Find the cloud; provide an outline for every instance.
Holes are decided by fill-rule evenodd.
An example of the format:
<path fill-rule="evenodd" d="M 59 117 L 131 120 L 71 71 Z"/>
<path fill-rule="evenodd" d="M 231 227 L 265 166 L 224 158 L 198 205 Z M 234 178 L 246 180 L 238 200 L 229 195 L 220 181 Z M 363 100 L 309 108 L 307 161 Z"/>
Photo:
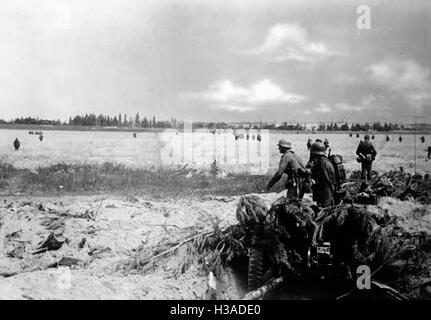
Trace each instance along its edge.
<path fill-rule="evenodd" d="M 247 112 L 254 111 L 258 109 L 256 106 L 238 105 L 233 105 L 222 104 L 218 105 L 215 105 L 211 106 L 211 109 L 216 110 L 224 110 L 238 112 L 242 113 Z"/>
<path fill-rule="evenodd" d="M 313 109 L 315 112 L 324 113 L 328 113 L 332 111 L 332 108 L 331 107 L 324 103 L 320 103 L 318 107 L 316 107 Z"/>
<path fill-rule="evenodd" d="M 412 105 L 422 105 L 426 100 L 431 99 L 431 88 L 430 69 L 419 65 L 419 64 L 412 60 L 397 61 L 393 60 L 390 60 L 385 62 L 374 64 L 365 68 L 365 72 L 369 79 L 376 84 L 396 92 L 401 95 Z"/>
<path fill-rule="evenodd" d="M 350 104 L 348 103 L 337 103 L 335 106 L 336 109 L 343 111 L 361 111 L 365 108 L 363 106 Z"/>
<path fill-rule="evenodd" d="M 310 40 L 307 31 L 302 27 L 297 24 L 278 24 L 273 26 L 269 29 L 262 45 L 256 48 L 246 51 L 247 54 L 258 55 L 263 55 L 275 61 L 279 61 L 279 62 L 291 60 L 301 62 L 314 63 L 317 59 L 334 55 L 338 55 L 341 53 L 328 49 L 324 43 L 320 42 L 314 42 Z"/>
<path fill-rule="evenodd" d="M 304 96 L 298 94 L 285 92 L 282 88 L 268 79 L 265 79 L 260 81 L 253 83 L 247 87 L 238 86 L 228 80 L 219 81 L 209 86 L 209 89 L 203 92 L 182 94 L 181 97 L 187 99 L 195 99 L 215 102 L 211 108 L 243 112 L 255 110 L 261 105 L 273 103 L 281 103 L 296 104 L 306 99 Z"/>
<path fill-rule="evenodd" d="M 378 94 L 368 94 L 360 98 L 359 102 L 354 103 L 346 102 L 339 102 L 334 105 L 334 110 L 340 112 L 342 111 L 350 113 L 351 112 L 362 112 L 366 111 L 379 112 L 390 110 L 390 102 L 385 95 Z"/>

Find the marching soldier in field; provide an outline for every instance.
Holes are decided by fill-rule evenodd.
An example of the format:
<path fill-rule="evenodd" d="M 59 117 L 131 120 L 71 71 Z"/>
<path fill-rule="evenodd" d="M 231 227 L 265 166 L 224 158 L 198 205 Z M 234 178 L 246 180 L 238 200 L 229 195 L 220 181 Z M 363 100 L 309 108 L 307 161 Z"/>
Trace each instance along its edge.
<path fill-rule="evenodd" d="M 386 141 L 390 141 L 390 139 L 388 135 L 386 137 Z"/>
<path fill-rule="evenodd" d="M 318 206 L 323 208 L 330 206 L 334 204 L 334 196 L 336 180 L 335 174 L 335 170 L 332 164 L 329 160 L 326 155 L 326 148 L 324 144 L 320 142 L 314 142 L 311 148 L 311 162 L 308 164 L 311 168 L 311 178 L 314 183 L 312 187 L 313 195 L 313 199 L 317 204 Z"/>
<path fill-rule="evenodd" d="M 403 138 L 402 140 L 402 136 L 399 137 L 399 142 L 402 142 Z"/>
<path fill-rule="evenodd" d="M 287 197 L 299 198 L 300 200 L 303 196 L 303 184 L 304 178 L 306 174 L 306 170 L 302 162 L 294 153 L 291 149 L 292 149 L 291 143 L 283 139 L 281 139 L 278 144 L 279 150 L 282 155 L 280 160 L 279 167 L 277 171 L 271 179 L 266 186 L 267 190 L 270 190 L 273 185 L 281 178 L 284 173 L 288 175 L 288 180 L 286 184 L 287 192 Z"/>
<path fill-rule="evenodd" d="M 15 151 L 19 151 L 18 150 L 20 147 L 20 142 L 17 137 L 14 141 L 13 146 L 14 144 Z"/>
<path fill-rule="evenodd" d="M 375 157 L 377 153 L 372 143 L 368 140 L 370 140 L 369 134 L 364 136 L 364 141 L 360 142 L 357 148 L 356 153 L 358 156 L 358 161 L 361 162 L 361 166 L 362 170 L 361 177 L 364 180 L 369 179 L 367 180 L 371 180 L 372 167 L 372 163 L 375 159 Z"/>
<path fill-rule="evenodd" d="M 425 142 L 425 137 L 423 136 L 422 135 L 420 139 L 422 144 L 423 143 Z"/>

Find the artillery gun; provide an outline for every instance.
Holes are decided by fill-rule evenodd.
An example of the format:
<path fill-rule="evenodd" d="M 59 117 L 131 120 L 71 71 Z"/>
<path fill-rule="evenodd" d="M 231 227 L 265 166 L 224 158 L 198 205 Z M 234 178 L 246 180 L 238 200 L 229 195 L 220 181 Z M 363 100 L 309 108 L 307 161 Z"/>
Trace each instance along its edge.
<path fill-rule="evenodd" d="M 344 299 L 352 298 L 385 299 L 405 300 L 406 298 L 395 290 L 372 280 L 371 290 L 361 295 L 356 289 L 356 269 L 359 262 L 352 259 L 359 244 L 364 243 L 364 237 L 369 237 L 371 228 L 376 227 L 363 216 L 358 221 L 354 221 L 358 215 L 341 212 L 342 205 L 321 211 L 295 199 L 287 199 L 283 197 L 275 202 L 267 212 L 255 200 L 244 198 L 240 201 L 237 212 L 237 217 L 245 235 L 244 243 L 248 249 L 248 292 L 243 299 L 261 299 L 265 295 L 275 299 L 284 296 L 290 299 L 294 296 L 282 292 L 292 286 L 302 286 L 309 284 L 326 283 L 326 287 L 333 287 L 339 284 L 339 291 L 334 294 L 335 288 L 326 288 L 332 290 L 333 298 L 340 297 Z M 349 230 L 356 223 L 366 225 L 368 234 L 355 233 L 348 235 Z M 341 218 L 345 219 L 344 226 L 337 226 Z M 321 294 L 319 298 L 330 299 L 330 295 Z M 302 295 L 302 299 L 309 299 L 309 297 Z M 348 290 L 349 294 L 343 295 Z"/>

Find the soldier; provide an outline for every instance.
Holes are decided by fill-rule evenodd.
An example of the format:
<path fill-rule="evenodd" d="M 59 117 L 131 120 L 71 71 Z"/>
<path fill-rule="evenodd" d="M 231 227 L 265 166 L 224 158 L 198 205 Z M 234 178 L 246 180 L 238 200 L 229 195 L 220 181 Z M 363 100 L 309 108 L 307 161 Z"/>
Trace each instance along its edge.
<path fill-rule="evenodd" d="M 325 138 L 324 143 L 324 144 L 327 150 L 329 147 L 329 143 L 328 139 Z"/>
<path fill-rule="evenodd" d="M 279 150 L 282 155 L 280 161 L 278 170 L 271 179 L 266 186 L 268 191 L 282 176 L 285 172 L 288 176 L 288 180 L 286 183 L 287 193 L 287 197 L 302 198 L 303 194 L 303 188 L 302 184 L 305 176 L 306 170 L 300 159 L 297 157 L 291 149 L 291 143 L 283 139 L 281 139 L 278 144 Z"/>
<path fill-rule="evenodd" d="M 429 146 L 428 149 L 428 159 L 431 159 L 431 146 Z"/>
<path fill-rule="evenodd" d="M 17 137 L 14 141 L 13 146 L 14 144 L 15 151 L 19 151 L 18 150 L 20 146 L 20 143 Z"/>
<path fill-rule="evenodd" d="M 359 133 L 357 133 L 356 136 L 358 139 L 360 137 Z"/>
<path fill-rule="evenodd" d="M 422 144 L 423 143 L 425 142 L 425 137 L 423 136 L 422 135 L 420 139 Z"/>
<path fill-rule="evenodd" d="M 320 142 L 315 142 L 311 147 L 311 178 L 314 182 L 312 187 L 313 195 L 313 199 L 319 207 L 326 207 L 330 206 L 334 204 L 335 180 L 335 171 L 333 166 L 329 160 L 326 156 L 326 148 L 324 144 Z"/>
<path fill-rule="evenodd" d="M 364 136 L 364 141 L 360 142 L 355 153 L 359 156 L 358 161 L 361 162 L 361 166 L 362 170 L 361 177 L 364 180 L 369 179 L 367 180 L 371 180 L 372 164 L 372 163 L 375 159 L 375 157 L 377 153 L 372 143 L 368 140 L 370 140 L 369 134 Z"/>
<path fill-rule="evenodd" d="M 307 144 L 307 148 L 309 152 L 310 149 L 312 144 L 312 140 L 309 138 Z"/>
<path fill-rule="evenodd" d="M 352 137 L 352 133 L 349 133 L 349 137 Z"/>
<path fill-rule="evenodd" d="M 399 137 L 399 142 L 402 142 L 403 138 L 402 140 L 402 136 Z"/>
<path fill-rule="evenodd" d="M 371 138 L 373 141 L 375 138 L 374 133 Z"/>
<path fill-rule="evenodd" d="M 41 133 L 39 136 L 39 139 L 42 143 L 43 137 L 43 136 Z"/>
<path fill-rule="evenodd" d="M 390 139 L 388 135 L 386 137 L 386 141 L 390 141 Z"/>

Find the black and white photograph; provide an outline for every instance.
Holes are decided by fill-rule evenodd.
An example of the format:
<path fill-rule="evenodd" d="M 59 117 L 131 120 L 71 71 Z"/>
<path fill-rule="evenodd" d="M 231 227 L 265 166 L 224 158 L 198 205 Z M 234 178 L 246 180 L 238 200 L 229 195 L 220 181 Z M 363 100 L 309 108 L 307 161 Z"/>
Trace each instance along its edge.
<path fill-rule="evenodd" d="M 164 313 L 178 319 L 240 315 L 256 318 L 265 314 L 265 300 L 398 301 L 431 300 L 431 0 L 309 0 L 18 0 L 0 2 L 0 300 L 170 300 Z M 199 306 L 198 301 L 221 304 Z"/>

